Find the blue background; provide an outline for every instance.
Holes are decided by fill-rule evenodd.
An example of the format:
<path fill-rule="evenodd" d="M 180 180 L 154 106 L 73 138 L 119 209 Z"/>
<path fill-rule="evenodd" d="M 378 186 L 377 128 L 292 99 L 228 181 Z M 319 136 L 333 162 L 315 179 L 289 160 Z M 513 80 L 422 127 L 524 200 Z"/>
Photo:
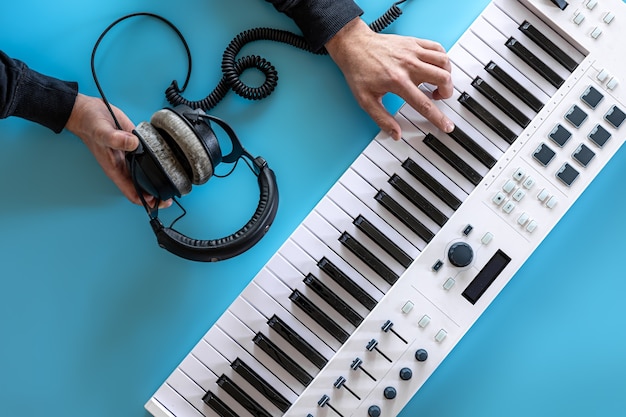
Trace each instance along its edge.
<path fill-rule="evenodd" d="M 106 177 L 80 140 L 66 132 L 58 136 L 39 126 L 15 119 L 0 121 L 0 189 L 2 193 L 0 241 L 0 415 L 10 417 L 62 416 L 67 417 L 146 417 L 145 402 L 368 143 L 379 130 L 355 102 L 340 73 L 328 57 L 314 56 L 283 45 L 262 42 L 246 47 L 243 53 L 264 54 L 280 71 L 280 86 L 269 99 L 252 104 L 232 94 L 212 112 L 230 122 L 250 152 L 264 156 L 278 175 L 281 201 L 276 221 L 267 236 L 251 250 L 238 258 L 214 264 L 194 263 L 177 258 L 158 248 L 143 209 L 129 203 Z M 401 414 L 405 416 L 626 416 L 626 362 L 624 253 L 626 152 L 618 153 Z M 142 11 L 159 13 L 177 25 L 188 39 L 195 61 L 188 97 L 203 98 L 217 83 L 222 50 L 238 32 L 252 27 L 269 26 L 295 30 L 293 23 L 262 0 L 209 1 L 205 0 L 100 2 L 26 0 L 5 2 L 0 19 L 0 49 L 41 71 L 65 79 L 79 80 L 82 92 L 97 96 L 89 66 L 90 52 L 99 34 L 112 21 L 127 13 Z M 107 97 L 137 123 L 165 105 L 163 91 L 173 78 L 182 82 L 187 67 L 183 50 L 174 34 L 160 22 L 139 18 L 120 25 L 103 42 L 96 65 Z M 189 213 L 181 225 L 182 231 L 205 239 L 227 235 L 247 221 L 256 206 L 258 189 L 248 170 L 241 167 L 229 179 L 211 181 L 182 200 Z M 437 40 L 449 48 L 487 4 L 487 0 L 411 0 L 403 5 L 405 13 L 390 31 Z M 361 0 L 368 22 L 384 12 L 390 1 Z M 385 101 L 391 111 L 397 110 L 401 100 L 390 96 Z M 164 217 L 178 215 L 171 208 Z"/>

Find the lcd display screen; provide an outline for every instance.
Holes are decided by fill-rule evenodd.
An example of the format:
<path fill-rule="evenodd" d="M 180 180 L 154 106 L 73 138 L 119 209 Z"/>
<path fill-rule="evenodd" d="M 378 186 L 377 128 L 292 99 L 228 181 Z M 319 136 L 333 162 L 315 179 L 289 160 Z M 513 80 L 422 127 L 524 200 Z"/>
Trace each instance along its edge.
<path fill-rule="evenodd" d="M 462 294 L 470 303 L 475 304 L 508 264 L 512 259 L 501 250 L 498 250 L 482 269 Z"/>

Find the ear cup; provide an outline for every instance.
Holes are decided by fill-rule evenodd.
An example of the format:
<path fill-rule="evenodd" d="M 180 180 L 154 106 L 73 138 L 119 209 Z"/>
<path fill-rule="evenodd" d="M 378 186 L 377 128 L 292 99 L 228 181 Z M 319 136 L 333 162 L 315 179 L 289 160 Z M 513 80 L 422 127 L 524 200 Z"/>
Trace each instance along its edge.
<path fill-rule="evenodd" d="M 172 183 L 178 192 L 179 196 L 187 194 L 191 191 L 192 185 L 190 180 L 184 169 L 165 140 L 155 128 L 150 124 L 146 122 L 142 122 L 134 129 L 137 133 L 150 153 L 155 157 L 162 168 L 164 174 Z"/>
<path fill-rule="evenodd" d="M 191 169 L 190 175 L 192 184 L 199 185 L 206 183 L 213 174 L 213 164 L 204 146 L 196 133 L 178 114 L 168 109 L 161 109 L 153 114 L 151 121 L 152 125 L 157 129 L 161 129 L 175 141 L 180 150 L 184 155 Z"/>

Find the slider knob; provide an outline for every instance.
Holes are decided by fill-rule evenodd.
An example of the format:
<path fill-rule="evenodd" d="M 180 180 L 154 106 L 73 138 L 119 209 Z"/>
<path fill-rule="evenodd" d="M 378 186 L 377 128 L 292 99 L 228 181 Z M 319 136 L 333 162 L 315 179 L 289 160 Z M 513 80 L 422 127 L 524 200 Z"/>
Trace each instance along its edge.
<path fill-rule="evenodd" d="M 472 247 L 468 244 L 464 242 L 456 242 L 450 246 L 448 252 L 448 256 L 449 260 L 454 266 L 459 267 L 465 267 L 471 264 L 473 260 L 473 251 Z"/>

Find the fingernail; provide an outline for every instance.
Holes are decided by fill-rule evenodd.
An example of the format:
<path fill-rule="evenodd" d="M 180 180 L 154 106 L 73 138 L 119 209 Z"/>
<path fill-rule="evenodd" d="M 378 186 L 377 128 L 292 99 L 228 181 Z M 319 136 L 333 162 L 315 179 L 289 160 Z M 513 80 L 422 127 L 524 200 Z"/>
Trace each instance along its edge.
<path fill-rule="evenodd" d="M 445 133 L 450 133 L 454 130 L 455 126 L 453 122 L 451 120 L 447 119 L 444 124 Z"/>
<path fill-rule="evenodd" d="M 400 138 L 400 134 L 399 132 L 395 130 L 390 130 L 392 131 L 388 131 L 387 133 L 391 138 L 395 140 L 399 140 Z"/>

